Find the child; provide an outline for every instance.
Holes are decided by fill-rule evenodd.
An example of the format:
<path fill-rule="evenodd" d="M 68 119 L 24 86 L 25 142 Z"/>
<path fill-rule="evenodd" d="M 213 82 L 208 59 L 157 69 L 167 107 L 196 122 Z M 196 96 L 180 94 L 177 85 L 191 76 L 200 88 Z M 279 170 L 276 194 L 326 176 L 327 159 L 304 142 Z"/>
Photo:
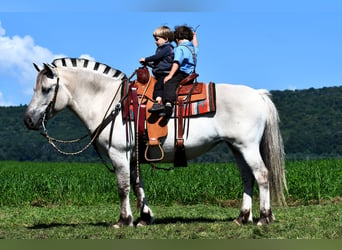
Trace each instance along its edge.
<path fill-rule="evenodd" d="M 172 115 L 173 104 L 176 99 L 176 90 L 180 82 L 189 75 L 195 71 L 197 53 L 198 49 L 198 42 L 196 34 L 190 27 L 184 26 L 176 26 L 174 33 L 174 38 L 178 46 L 174 49 L 174 59 L 170 73 L 164 78 L 164 89 L 163 100 L 165 104 L 165 111 L 159 115 L 165 115 L 169 117 Z"/>
<path fill-rule="evenodd" d="M 165 109 L 162 103 L 162 99 L 164 87 L 164 78 L 169 74 L 173 62 L 174 54 L 174 49 L 171 43 L 173 39 L 173 31 L 169 27 L 165 26 L 161 26 L 154 31 L 153 34 L 157 47 L 155 55 L 149 57 L 143 58 L 139 60 L 142 64 L 146 63 L 148 65 L 152 67 L 152 71 L 157 81 L 154 89 L 153 98 L 157 101 L 153 105 L 148 111 L 151 112 L 160 112 Z"/>

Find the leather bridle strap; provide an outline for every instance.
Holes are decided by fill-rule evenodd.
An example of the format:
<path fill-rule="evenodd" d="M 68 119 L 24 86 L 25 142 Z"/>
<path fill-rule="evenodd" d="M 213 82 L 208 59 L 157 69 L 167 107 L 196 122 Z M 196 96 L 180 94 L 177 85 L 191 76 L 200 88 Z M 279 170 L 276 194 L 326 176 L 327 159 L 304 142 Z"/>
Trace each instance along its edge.
<path fill-rule="evenodd" d="M 47 130 L 45 124 L 47 121 L 47 117 L 50 112 L 54 107 L 56 100 L 59 87 L 59 82 L 60 78 L 58 77 L 57 76 L 57 80 L 53 97 L 48 105 L 45 110 L 44 115 L 43 113 L 42 126 L 45 134 L 46 132 L 47 134 Z"/>

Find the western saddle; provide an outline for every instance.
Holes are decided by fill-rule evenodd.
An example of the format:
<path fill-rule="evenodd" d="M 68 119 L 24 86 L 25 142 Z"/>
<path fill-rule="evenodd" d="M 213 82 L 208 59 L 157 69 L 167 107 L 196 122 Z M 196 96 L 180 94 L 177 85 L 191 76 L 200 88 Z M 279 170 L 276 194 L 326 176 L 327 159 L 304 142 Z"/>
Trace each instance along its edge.
<path fill-rule="evenodd" d="M 148 109 L 151 108 L 154 102 L 153 97 L 154 86 L 156 82 L 156 78 L 152 77 L 149 71 L 146 67 L 141 67 L 136 70 L 136 79 L 123 89 L 127 93 L 127 97 L 124 101 L 123 106 L 123 118 L 127 120 L 135 120 L 135 127 L 140 139 L 144 138 L 146 147 L 144 151 L 144 159 L 148 162 L 158 162 L 164 159 L 164 152 L 162 148 L 162 142 L 166 137 L 168 133 L 168 125 L 169 118 L 161 117 L 157 114 L 148 112 Z M 174 106 L 174 111 L 173 115 L 175 123 L 175 156 L 174 167 L 187 166 L 187 161 L 185 153 L 183 136 L 185 131 L 184 125 L 191 115 L 189 108 L 192 102 L 201 101 L 205 100 L 207 92 L 203 84 L 196 81 L 198 74 L 193 73 L 181 81 L 177 90 L 177 99 Z M 189 120 L 187 123 L 187 131 L 189 128 Z"/>

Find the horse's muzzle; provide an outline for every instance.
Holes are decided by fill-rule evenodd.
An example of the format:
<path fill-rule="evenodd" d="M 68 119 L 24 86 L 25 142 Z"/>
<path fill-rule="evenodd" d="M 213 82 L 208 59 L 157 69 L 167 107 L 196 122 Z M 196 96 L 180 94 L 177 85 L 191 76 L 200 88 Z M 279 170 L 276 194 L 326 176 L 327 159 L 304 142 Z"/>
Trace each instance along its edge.
<path fill-rule="evenodd" d="M 42 118 L 38 119 L 38 121 L 34 121 L 31 117 L 30 115 L 26 114 L 25 113 L 24 122 L 25 124 L 28 129 L 35 130 L 39 130 L 41 128 Z"/>

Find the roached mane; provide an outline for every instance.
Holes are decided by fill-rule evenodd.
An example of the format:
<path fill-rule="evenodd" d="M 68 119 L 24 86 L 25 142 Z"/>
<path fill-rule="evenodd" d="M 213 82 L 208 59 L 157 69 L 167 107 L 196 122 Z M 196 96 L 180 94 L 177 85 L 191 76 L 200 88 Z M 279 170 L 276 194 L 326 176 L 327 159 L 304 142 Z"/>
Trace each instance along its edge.
<path fill-rule="evenodd" d="M 113 68 L 105 64 L 86 59 L 82 58 L 58 58 L 53 61 L 52 64 L 57 67 L 77 68 L 81 68 L 96 71 L 105 75 L 109 77 L 111 77 L 118 80 L 123 80 L 127 78 L 126 75 L 119 70 Z"/>

